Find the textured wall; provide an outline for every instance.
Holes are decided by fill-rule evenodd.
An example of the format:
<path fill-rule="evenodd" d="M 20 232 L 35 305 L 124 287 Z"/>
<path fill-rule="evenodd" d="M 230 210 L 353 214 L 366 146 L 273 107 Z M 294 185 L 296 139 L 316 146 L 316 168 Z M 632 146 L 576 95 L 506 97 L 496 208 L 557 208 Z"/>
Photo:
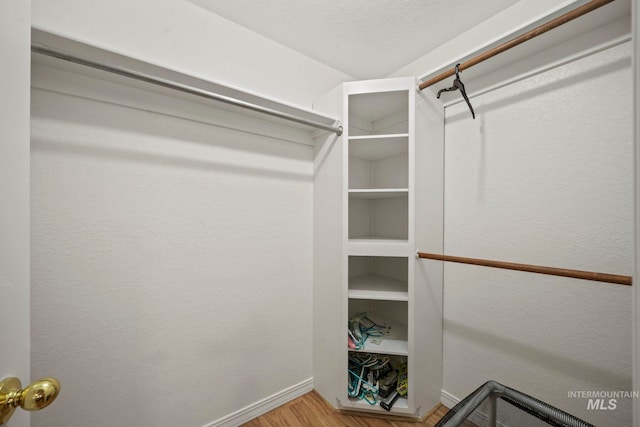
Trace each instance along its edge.
<path fill-rule="evenodd" d="M 472 99 L 478 119 L 472 120 L 464 102 L 446 108 L 445 203 L 445 252 L 449 254 L 631 275 L 633 239 L 633 190 L 630 43 L 626 43 Z M 586 399 L 567 399 L 568 390 L 631 390 L 631 291 L 629 287 L 447 263 L 445 271 L 444 356 L 444 390 L 460 399 L 489 378 L 529 393 L 599 425 L 631 425 L 631 400 L 620 400 L 616 411 L 588 411 Z"/>
<path fill-rule="evenodd" d="M 211 80 L 309 107 L 314 99 L 351 77 L 330 67 L 205 10 L 185 0 L 113 0 L 108 2 L 93 0 L 33 0 L 32 27 L 45 31 L 201 78 Z"/>
<path fill-rule="evenodd" d="M 635 186 L 635 252 L 634 275 L 634 282 L 639 284 L 640 272 L 640 197 L 636 196 L 640 193 L 640 84 L 640 59 L 640 42 L 640 2 L 637 0 L 633 0 L 632 4 L 633 22 L 632 34 L 634 42 L 633 60 L 634 98 L 634 146 L 635 150 L 634 154 Z M 633 380 L 636 387 L 640 384 L 640 353 L 640 315 L 640 292 L 637 286 L 633 288 L 633 302 L 634 306 L 633 331 L 634 339 Z M 634 426 L 640 425 L 640 401 L 634 400 L 633 416 Z"/>
<path fill-rule="evenodd" d="M 261 136 L 252 123 L 252 133 L 232 129 L 249 119 L 227 117 L 225 126 L 209 126 L 203 120 L 187 120 L 91 99 L 57 93 L 67 85 L 53 70 L 35 67 L 32 118 L 32 369 L 35 376 L 55 373 L 63 384 L 63 393 L 55 405 L 33 416 L 33 427 L 170 426 L 199 427 L 311 377 L 312 188 L 312 147 Z M 119 91 L 118 86 L 71 76 L 78 86 L 112 94 Z M 140 102 L 146 94 L 128 87 L 122 94 Z M 191 108 L 194 118 L 201 107 Z M 216 110 L 206 110 L 215 119 Z"/>
<path fill-rule="evenodd" d="M 0 379 L 10 376 L 18 377 L 24 384 L 30 381 L 29 369 L 29 285 L 30 277 L 29 254 L 29 134 L 29 82 L 30 56 L 29 52 L 30 32 L 29 22 L 30 2 L 21 0 L 0 1 L 0 57 L 5 65 L 0 75 L 0 322 L 2 330 L 0 338 Z M 23 411 L 17 411 L 11 422 L 13 427 L 28 427 L 30 417 Z"/>

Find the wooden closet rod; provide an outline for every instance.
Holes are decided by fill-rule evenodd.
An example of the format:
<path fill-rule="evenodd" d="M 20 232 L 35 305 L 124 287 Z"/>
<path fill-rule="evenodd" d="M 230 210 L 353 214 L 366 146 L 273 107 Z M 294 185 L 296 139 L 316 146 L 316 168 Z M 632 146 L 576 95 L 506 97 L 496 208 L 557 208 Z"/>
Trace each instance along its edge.
<path fill-rule="evenodd" d="M 566 269 L 542 266 L 489 260 L 434 254 L 431 253 L 417 252 L 417 256 L 421 258 L 452 262 L 490 267 L 504 269 L 514 270 L 551 275 L 576 278 L 586 280 L 604 282 L 630 286 L 632 285 L 632 278 L 628 276 L 577 270 Z"/>
<path fill-rule="evenodd" d="M 469 68 L 518 45 L 534 38 L 548 31 L 564 24 L 615 0 L 593 0 L 527 32 L 504 43 L 472 58 L 464 62 L 460 63 L 459 71 Z M 455 67 L 419 84 L 418 88 L 422 90 L 455 74 Z"/>

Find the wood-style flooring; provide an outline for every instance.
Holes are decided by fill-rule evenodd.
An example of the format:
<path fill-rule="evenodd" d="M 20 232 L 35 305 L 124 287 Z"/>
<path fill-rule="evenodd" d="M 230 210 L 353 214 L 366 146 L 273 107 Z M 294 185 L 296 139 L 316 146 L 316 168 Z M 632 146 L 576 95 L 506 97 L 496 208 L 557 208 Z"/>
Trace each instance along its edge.
<path fill-rule="evenodd" d="M 340 427 L 344 426 L 355 427 L 384 427 L 388 426 L 399 427 L 433 427 L 446 413 L 448 409 L 441 404 L 422 422 L 401 419 L 397 418 L 377 417 L 373 415 L 355 415 L 350 412 L 336 411 L 316 392 L 312 391 L 243 425 L 243 427 L 295 427 L 299 426 Z"/>

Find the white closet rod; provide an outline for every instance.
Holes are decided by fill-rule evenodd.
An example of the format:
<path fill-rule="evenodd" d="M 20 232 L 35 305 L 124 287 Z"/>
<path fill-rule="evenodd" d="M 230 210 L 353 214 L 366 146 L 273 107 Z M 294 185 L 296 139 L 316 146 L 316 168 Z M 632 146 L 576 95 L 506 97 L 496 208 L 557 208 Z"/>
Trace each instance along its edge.
<path fill-rule="evenodd" d="M 31 44 L 31 50 L 32 52 L 56 58 L 134 79 L 208 99 L 228 104 L 249 110 L 265 114 L 301 124 L 335 133 L 339 136 L 343 133 L 343 126 L 333 126 L 300 117 L 219 94 L 211 92 L 165 79 L 136 71 L 113 65 L 109 65 L 73 55 L 53 48 L 37 44 Z"/>

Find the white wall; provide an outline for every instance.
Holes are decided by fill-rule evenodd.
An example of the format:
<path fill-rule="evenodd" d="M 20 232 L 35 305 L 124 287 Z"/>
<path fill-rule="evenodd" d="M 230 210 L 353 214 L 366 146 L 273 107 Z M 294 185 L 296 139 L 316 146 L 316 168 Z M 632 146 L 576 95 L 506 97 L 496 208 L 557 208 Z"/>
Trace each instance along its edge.
<path fill-rule="evenodd" d="M 633 54 L 634 102 L 634 159 L 635 184 L 634 191 L 636 195 L 635 200 L 635 216 L 634 279 L 634 283 L 637 284 L 640 277 L 640 197 L 637 196 L 640 194 L 640 83 L 640 38 L 640 4 L 638 0 L 633 0 L 632 10 L 633 14 L 632 20 L 633 22 L 633 41 L 634 49 Z M 636 390 L 640 388 L 640 293 L 637 285 L 633 289 L 633 305 L 634 309 L 633 326 L 633 385 Z M 633 426 L 640 426 L 640 402 L 634 399 Z"/>
<path fill-rule="evenodd" d="M 34 28 L 118 53 L 187 74 L 252 91 L 304 106 L 311 106 L 312 101 L 343 81 L 353 79 L 347 75 L 222 18 L 185 0 L 117 0 L 108 2 L 93 0 L 33 0 L 32 23 Z"/>
<path fill-rule="evenodd" d="M 0 2 L 0 57 L 5 65 L 0 72 L 0 327 L 0 380 L 11 375 L 17 377 L 25 384 L 30 383 L 29 352 L 29 277 L 29 135 L 29 80 L 30 58 L 29 52 L 30 30 L 29 24 L 30 2 L 22 0 L 9 0 Z M 29 425 L 29 417 L 25 411 L 18 410 L 11 421 L 13 427 L 25 427 Z"/>
<path fill-rule="evenodd" d="M 630 275 L 632 266 L 633 222 L 632 105 L 630 43 L 628 42 L 471 99 L 478 117 L 473 121 L 464 102 L 446 107 L 445 147 L 445 254 L 457 255 Z M 444 392 L 460 399 L 491 378 L 539 398 L 598 425 L 631 425 L 631 400 L 619 399 L 616 411 L 588 411 L 586 399 L 568 399 L 569 390 L 631 390 L 631 291 L 629 287 L 447 263 L 445 267 L 444 352 Z"/>
<path fill-rule="evenodd" d="M 32 232 L 32 369 L 35 375 L 54 374 L 60 378 L 63 391 L 55 405 L 33 416 L 33 426 L 202 426 L 311 377 L 311 340 L 313 147 L 288 141 L 311 143 L 310 133 L 218 110 L 175 99 L 176 112 L 188 110 L 191 121 L 169 111 L 154 112 L 154 106 L 171 105 L 163 96 L 84 77 L 36 64 L 33 75 L 31 176 Z"/>
<path fill-rule="evenodd" d="M 203 425 L 311 378 L 312 148 L 289 142 L 312 143 L 309 133 L 238 116 L 225 111 L 212 112 L 182 101 L 153 98 L 127 88 L 97 85 L 98 102 L 50 94 L 51 88 L 83 97 L 81 87 L 93 91 L 93 84 L 40 68 L 34 73 L 33 162 L 33 320 L 34 372 L 57 372 L 65 390 L 53 418 L 34 416 L 34 425 L 105 425 Z M 116 2 L 35 0 L 32 12 L 32 27 L 190 75 L 303 106 L 350 77 L 183 0 Z M 115 107 L 124 102 L 142 110 L 177 105 L 168 118 Z M 164 389 L 181 396 L 167 403 Z M 87 393 L 88 386 L 98 384 L 99 395 Z M 112 399 L 125 388 L 125 397 Z"/>

